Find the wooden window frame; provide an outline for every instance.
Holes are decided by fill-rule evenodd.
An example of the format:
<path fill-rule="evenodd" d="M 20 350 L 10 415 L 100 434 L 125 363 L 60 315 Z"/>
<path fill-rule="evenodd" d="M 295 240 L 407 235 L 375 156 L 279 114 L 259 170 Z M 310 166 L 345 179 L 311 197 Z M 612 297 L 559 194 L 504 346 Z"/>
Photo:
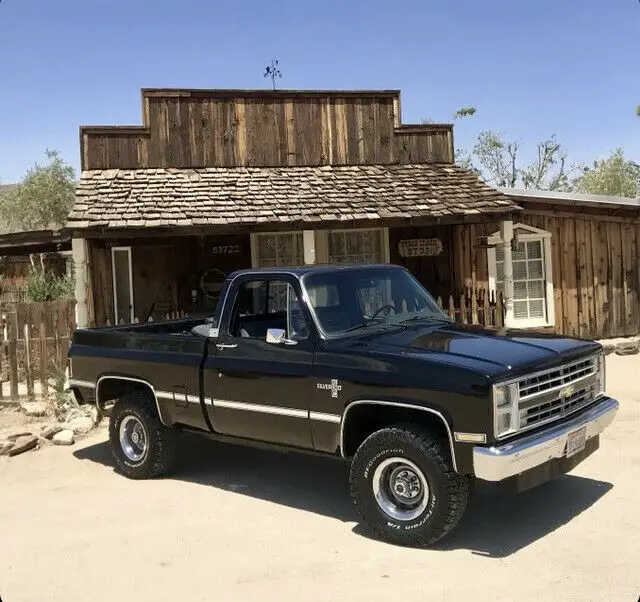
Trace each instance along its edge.
<path fill-rule="evenodd" d="M 303 231 L 299 230 L 287 230 L 285 231 L 271 231 L 255 233 L 251 233 L 250 238 L 251 262 L 253 269 L 258 269 L 259 259 L 259 245 L 258 241 L 261 236 L 286 235 L 284 234 L 295 235 L 300 235 L 304 238 Z M 304 262 L 304 240 L 303 241 L 303 257 L 298 258 L 298 262 L 297 263 L 302 265 Z"/>
<path fill-rule="evenodd" d="M 545 317 L 539 318 L 513 319 L 513 328 L 524 328 L 551 327 L 555 326 L 554 291 L 552 260 L 551 232 L 521 223 L 513 225 L 514 238 L 519 242 L 541 241 L 543 266 L 544 266 L 545 296 Z M 489 290 L 497 295 L 497 268 L 495 248 L 487 248 Z M 492 245 L 502 244 L 502 239 L 499 231 L 488 236 L 488 243 Z"/>
<path fill-rule="evenodd" d="M 345 233 L 356 232 L 366 232 L 377 231 L 381 232 L 382 258 L 382 263 L 390 263 L 389 229 L 386 227 L 368 227 L 366 228 L 340 228 L 321 230 L 316 231 L 316 259 L 317 263 L 325 264 L 329 263 L 328 239 L 330 233 L 335 232 Z"/>

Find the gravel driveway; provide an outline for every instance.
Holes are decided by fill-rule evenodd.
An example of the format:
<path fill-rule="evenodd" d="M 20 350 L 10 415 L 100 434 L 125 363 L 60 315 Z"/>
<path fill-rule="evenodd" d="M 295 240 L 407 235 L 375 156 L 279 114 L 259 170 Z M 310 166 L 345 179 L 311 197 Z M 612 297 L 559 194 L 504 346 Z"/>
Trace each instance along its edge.
<path fill-rule="evenodd" d="M 192 436 L 184 438 L 179 471 L 172 479 L 141 482 L 130 481 L 113 472 L 104 426 L 73 448 L 48 448 L 11 459 L 0 457 L 0 596 L 3 602 L 36 601 L 135 601 L 262 600 L 284 601 L 391 600 L 558 600 L 637 601 L 640 590 L 640 356 L 608 356 L 608 391 L 622 401 L 619 416 L 603 437 L 601 449 L 567 477 L 519 496 L 497 495 L 478 490 L 466 516 L 452 535 L 433 550 L 404 549 L 375 541 L 356 521 L 348 495 L 345 466 L 337 462 L 292 454 L 286 455 L 219 444 Z"/>

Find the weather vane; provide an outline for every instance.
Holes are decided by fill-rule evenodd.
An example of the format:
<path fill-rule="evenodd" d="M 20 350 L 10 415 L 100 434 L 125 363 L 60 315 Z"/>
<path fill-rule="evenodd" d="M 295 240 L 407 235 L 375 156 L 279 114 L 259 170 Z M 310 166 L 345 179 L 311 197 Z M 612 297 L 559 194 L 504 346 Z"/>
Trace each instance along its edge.
<path fill-rule="evenodd" d="M 278 59 L 272 59 L 271 64 L 266 66 L 264 74 L 265 78 L 269 77 L 272 81 L 273 90 L 275 90 L 275 78 L 282 78 L 282 73 L 277 65 L 279 64 Z"/>

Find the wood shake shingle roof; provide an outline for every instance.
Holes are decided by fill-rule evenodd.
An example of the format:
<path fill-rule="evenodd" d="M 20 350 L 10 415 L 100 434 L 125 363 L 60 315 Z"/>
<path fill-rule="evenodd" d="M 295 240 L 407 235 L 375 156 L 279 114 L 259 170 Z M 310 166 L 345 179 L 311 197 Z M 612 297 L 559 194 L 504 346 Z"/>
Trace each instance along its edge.
<path fill-rule="evenodd" d="M 286 167 L 240 167 L 236 168 L 95 170 L 83 172 L 76 190 L 76 201 L 68 220 L 68 227 L 78 229 L 97 227 L 120 228 L 226 225 L 363 220 L 398 218 L 465 216 L 505 213 L 520 209 L 513 200 L 480 180 L 472 173 L 456 165 L 444 164 L 424 164 L 402 165 L 381 165 Z"/>

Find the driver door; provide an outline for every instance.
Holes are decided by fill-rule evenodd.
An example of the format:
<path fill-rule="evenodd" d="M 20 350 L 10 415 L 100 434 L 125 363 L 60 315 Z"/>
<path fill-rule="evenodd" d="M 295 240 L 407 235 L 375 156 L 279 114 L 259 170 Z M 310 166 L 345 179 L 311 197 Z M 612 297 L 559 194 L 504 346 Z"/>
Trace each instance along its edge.
<path fill-rule="evenodd" d="M 312 376 L 315 341 L 308 316 L 301 309 L 299 285 L 293 277 L 256 275 L 243 278 L 230 292 L 234 297 L 220 327 L 218 340 L 210 342 L 209 357 L 204 376 L 204 389 L 214 430 L 222 434 L 307 448 L 313 447 L 309 419 L 309 402 L 313 388 Z"/>

